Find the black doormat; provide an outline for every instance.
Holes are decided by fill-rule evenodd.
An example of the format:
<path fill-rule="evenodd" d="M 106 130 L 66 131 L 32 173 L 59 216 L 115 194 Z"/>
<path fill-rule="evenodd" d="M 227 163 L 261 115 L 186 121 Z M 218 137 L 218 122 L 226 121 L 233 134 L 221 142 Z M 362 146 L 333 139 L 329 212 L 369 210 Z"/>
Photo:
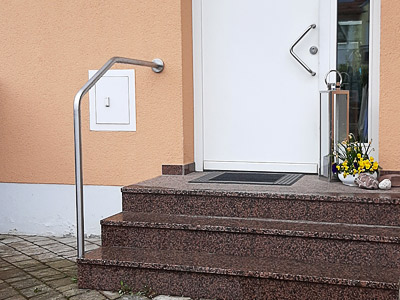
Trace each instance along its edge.
<path fill-rule="evenodd" d="M 189 183 L 212 183 L 235 184 L 240 184 L 273 185 L 284 185 L 289 186 L 293 184 L 299 180 L 304 174 L 283 173 L 259 172 L 212 172 L 196 179 L 189 181 Z"/>

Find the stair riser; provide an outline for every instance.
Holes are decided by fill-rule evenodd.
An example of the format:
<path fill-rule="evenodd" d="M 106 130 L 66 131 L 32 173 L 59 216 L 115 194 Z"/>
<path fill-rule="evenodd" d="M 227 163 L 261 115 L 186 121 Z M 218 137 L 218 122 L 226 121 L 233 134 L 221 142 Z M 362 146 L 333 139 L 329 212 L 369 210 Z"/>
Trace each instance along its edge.
<path fill-rule="evenodd" d="M 284 258 L 299 260 L 312 263 L 318 262 L 323 263 L 349 263 L 368 266 L 377 265 L 396 268 L 400 266 L 400 245 L 392 243 L 373 242 L 350 240 L 326 239 L 321 238 L 268 235 L 245 233 L 215 232 L 206 231 L 180 230 L 102 225 L 102 246 L 128 247 L 159 250 L 174 250 L 208 252 L 229 255 Z"/>
<path fill-rule="evenodd" d="M 116 291 L 120 289 L 121 280 L 132 288 L 132 291 L 136 292 L 142 289 L 144 285 L 149 286 L 159 294 L 178 295 L 184 295 L 196 299 L 202 298 L 209 299 L 243 300 L 264 299 L 285 299 L 289 300 L 310 299 L 332 299 L 355 299 L 362 300 L 370 299 L 393 300 L 398 298 L 398 291 L 394 290 L 378 289 L 327 284 L 281 280 L 274 280 L 259 278 L 186 272 L 146 269 L 110 266 L 78 264 L 78 284 L 79 288 L 99 289 Z"/>
<path fill-rule="evenodd" d="M 129 211 L 168 214 L 201 215 L 236 217 L 245 217 L 266 218 L 288 220 L 304 220 L 324 222 L 400 226 L 400 205 L 368 203 L 364 202 L 353 202 L 310 200 L 276 199 L 254 198 L 247 198 L 231 196 L 184 195 L 136 193 L 128 192 L 123 192 L 123 211 Z"/>

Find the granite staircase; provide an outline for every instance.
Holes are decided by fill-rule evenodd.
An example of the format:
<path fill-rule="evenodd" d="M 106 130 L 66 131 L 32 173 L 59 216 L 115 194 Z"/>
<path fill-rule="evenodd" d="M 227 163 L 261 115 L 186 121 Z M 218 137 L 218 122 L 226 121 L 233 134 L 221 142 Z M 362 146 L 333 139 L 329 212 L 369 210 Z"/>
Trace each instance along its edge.
<path fill-rule="evenodd" d="M 298 194 L 255 192 L 228 192 L 224 191 L 159 188 L 134 185 L 122 189 L 123 212 L 101 221 L 102 229 L 102 247 L 86 254 L 85 258 L 78 260 L 78 283 L 81 288 L 109 290 L 119 290 L 121 280 L 135 290 L 140 290 L 145 284 L 160 294 L 183 295 L 198 299 L 399 299 L 400 257 L 400 198 L 398 194 L 385 195 L 372 193 L 364 194 Z"/>

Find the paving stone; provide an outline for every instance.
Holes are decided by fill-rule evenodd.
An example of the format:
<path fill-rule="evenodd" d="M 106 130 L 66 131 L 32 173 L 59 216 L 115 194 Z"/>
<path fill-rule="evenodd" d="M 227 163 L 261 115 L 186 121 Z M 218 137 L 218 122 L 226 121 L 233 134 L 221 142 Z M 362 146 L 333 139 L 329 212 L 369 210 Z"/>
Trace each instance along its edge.
<path fill-rule="evenodd" d="M 85 251 L 88 251 L 93 250 L 98 248 L 100 247 L 96 244 L 90 244 L 86 246 L 85 247 Z"/>
<path fill-rule="evenodd" d="M 34 259 L 28 259 L 30 260 L 20 261 L 15 262 L 12 264 L 22 269 L 34 267 L 35 266 L 40 265 L 42 264 L 38 261 Z"/>
<path fill-rule="evenodd" d="M 84 245 L 85 243 L 85 247 L 91 245 L 95 244 L 94 241 L 90 241 L 86 239 Z"/>
<path fill-rule="evenodd" d="M 74 283 L 73 282 L 71 277 L 64 277 L 64 278 L 51 281 L 46 282 L 46 284 L 50 286 L 55 289 L 56 288 L 60 288 L 65 286 L 69 286 Z"/>
<path fill-rule="evenodd" d="M 17 268 L 11 268 L 7 270 L 0 270 L 0 279 L 5 280 L 10 278 L 23 276 L 25 274 L 24 272 Z"/>
<path fill-rule="evenodd" d="M 91 239 L 86 239 L 85 242 L 90 243 L 96 244 L 101 243 L 101 238 L 89 238 Z"/>
<path fill-rule="evenodd" d="M 15 269 L 15 266 L 14 266 L 10 264 L 8 265 L 7 265 L 0 267 L 0 272 L 6 271 L 9 270 Z M 1 277 L 0 275 L 0 279 L 2 279 Z"/>
<path fill-rule="evenodd" d="M 88 291 L 83 294 L 81 294 L 74 296 L 68 299 L 73 300 L 81 300 L 79 299 L 86 300 L 99 300 L 108 299 L 103 296 L 103 295 L 96 291 Z"/>
<path fill-rule="evenodd" d="M 24 268 L 24 271 L 27 272 L 32 272 L 48 268 L 45 264 L 38 264 L 36 265 L 35 265 L 31 267 Z"/>
<path fill-rule="evenodd" d="M 24 249 L 19 250 L 24 254 L 32 256 L 33 255 L 37 255 L 47 253 L 49 253 L 49 251 L 43 248 L 36 246 L 32 246 L 34 247 L 28 247 Z"/>
<path fill-rule="evenodd" d="M 75 283 L 60 287 L 56 287 L 56 290 L 62 293 L 64 296 L 69 297 L 73 297 L 73 296 L 87 292 L 89 290 L 83 289 L 79 289 L 76 283 Z"/>
<path fill-rule="evenodd" d="M 30 259 L 30 257 L 26 255 L 22 254 L 18 255 L 15 255 L 3 257 L 4 259 L 5 260 L 11 263 L 17 262 L 20 261 L 25 261 Z"/>
<path fill-rule="evenodd" d="M 97 240 L 101 239 L 101 235 L 90 234 L 89 236 L 85 236 L 86 239 L 91 240 Z"/>
<path fill-rule="evenodd" d="M 12 265 L 3 259 L 1 258 L 0 258 L 0 268 L 4 267 L 8 267 Z"/>
<path fill-rule="evenodd" d="M 59 274 L 47 276 L 44 276 L 40 278 L 43 282 L 47 282 L 51 281 L 65 278 L 69 278 L 66 274 L 62 273 L 59 273 Z"/>
<path fill-rule="evenodd" d="M 8 300 L 26 300 L 26 298 L 21 295 L 17 295 L 13 296 L 9 298 L 5 299 Z"/>
<path fill-rule="evenodd" d="M 70 251 L 59 253 L 59 255 L 65 258 L 72 257 L 76 256 L 77 254 L 76 250 L 72 250 Z"/>
<path fill-rule="evenodd" d="M 20 276 L 7 279 L 5 281 L 10 284 L 11 283 L 24 280 L 31 279 L 32 277 L 27 274 L 25 274 Z"/>
<path fill-rule="evenodd" d="M 64 258 L 72 262 L 76 263 L 77 259 L 76 255 L 72 257 L 66 257 Z"/>
<path fill-rule="evenodd" d="M 16 267 L 12 264 L 7 262 L 7 264 L 2 265 L 1 267 L 0 265 L 0 270 L 8 270 L 12 268 L 14 268 Z"/>
<path fill-rule="evenodd" d="M 44 241 L 49 240 L 49 237 L 41 236 L 26 236 L 24 237 L 23 238 L 23 239 L 28 241 L 31 242 Z"/>
<path fill-rule="evenodd" d="M 102 294 L 109 299 L 114 300 L 120 298 L 120 296 L 118 292 L 106 291 L 101 291 Z"/>
<path fill-rule="evenodd" d="M 43 283 L 38 280 L 34 278 L 29 279 L 15 282 L 11 282 L 10 285 L 16 289 L 20 290 L 36 286 L 40 285 Z"/>
<path fill-rule="evenodd" d="M 58 269 L 68 267 L 76 266 L 76 264 L 67 260 L 63 259 L 60 259 L 60 260 L 49 262 L 48 262 L 45 264 L 55 269 Z"/>
<path fill-rule="evenodd" d="M 67 267 L 69 268 L 64 268 L 59 270 L 61 271 L 72 278 L 72 277 L 76 277 L 77 275 L 77 268 L 75 267 Z"/>
<path fill-rule="evenodd" d="M 93 241 L 93 243 L 99 246 L 101 246 L 102 243 L 100 239 L 99 240 Z"/>
<path fill-rule="evenodd" d="M 22 239 L 17 236 L 6 236 L 6 238 L 1 240 L 1 243 L 7 244 L 23 241 L 23 239 Z"/>
<path fill-rule="evenodd" d="M 9 287 L 9 283 L 8 285 L 5 281 L 1 280 L 0 285 L 0 290 L 4 289 L 8 287 Z"/>
<path fill-rule="evenodd" d="M 45 263 L 57 261 L 60 259 L 64 259 L 64 258 L 57 256 L 58 257 L 49 258 L 41 259 L 40 261 L 43 263 Z"/>
<path fill-rule="evenodd" d="M 63 293 L 63 292 L 73 289 L 79 290 L 78 289 L 77 283 L 72 283 L 72 281 L 71 281 L 67 284 L 62 286 L 58 286 L 58 288 L 56 285 L 55 289 Z M 87 290 L 85 289 L 81 289 L 81 293 Z"/>
<path fill-rule="evenodd" d="M 24 240 L 21 240 L 21 241 L 9 243 L 8 246 L 12 247 L 19 250 L 19 249 L 23 249 L 29 247 L 33 246 L 31 245 L 33 244 L 29 242 Z"/>
<path fill-rule="evenodd" d="M 43 262 L 50 261 L 54 261 L 54 259 L 59 259 L 60 257 L 56 254 L 51 252 L 47 252 L 45 253 L 32 255 L 31 257 L 37 260 L 39 260 Z"/>
<path fill-rule="evenodd" d="M 21 253 L 18 251 L 14 249 L 14 248 L 4 244 L 0 244 L 0 255 L 3 259 L 4 258 L 8 256 L 20 255 Z"/>
<path fill-rule="evenodd" d="M 58 275 L 62 274 L 62 273 L 58 271 L 48 267 L 45 269 L 43 269 L 35 271 L 30 272 L 30 274 L 38 278 L 48 277 L 51 276 Z"/>
<path fill-rule="evenodd" d="M 51 291 L 51 288 L 43 284 L 39 284 L 25 289 L 20 290 L 20 293 L 29 298 L 34 296 L 41 295 L 47 293 Z"/>
<path fill-rule="evenodd" d="M 69 274 L 75 272 L 77 270 L 77 266 L 75 265 L 69 265 L 71 266 L 63 267 L 58 268 L 58 270 Z"/>
<path fill-rule="evenodd" d="M 36 245 L 42 246 L 46 246 L 54 244 L 58 244 L 55 240 L 48 238 L 50 239 L 46 239 L 33 242 Z"/>
<path fill-rule="evenodd" d="M 35 296 L 29 299 L 32 300 L 47 300 L 52 299 L 50 300 L 55 300 L 68 299 L 61 294 L 57 292 L 52 290 L 52 291 L 47 292 L 43 294 Z"/>
<path fill-rule="evenodd" d="M 22 239 L 25 239 L 26 237 L 35 236 L 35 235 L 21 234 L 16 234 L 12 236 L 16 236 Z"/>
<path fill-rule="evenodd" d="M 1 289 L 0 292 L 0 300 L 6 299 L 13 296 L 18 295 L 18 292 L 14 289 L 12 287 L 8 287 L 4 289 Z"/>
<path fill-rule="evenodd" d="M 124 295 L 119 299 L 124 300 L 149 300 L 149 298 L 145 297 L 146 296 L 134 295 Z"/>
<path fill-rule="evenodd" d="M 68 298 L 68 299 L 72 299 L 71 297 L 77 296 L 78 295 L 85 294 L 85 298 L 83 299 L 86 299 L 87 293 L 88 295 L 87 290 L 77 289 L 79 288 L 73 288 L 75 289 L 70 289 L 66 291 L 65 290 L 62 294 Z M 97 292 L 98 297 L 93 299 L 106 299 L 106 298 L 98 293 Z M 75 299 L 74 297 L 73 299 Z"/>
<path fill-rule="evenodd" d="M 76 242 L 75 244 L 73 243 L 67 243 L 69 244 L 65 244 L 67 245 L 73 248 L 73 249 L 77 249 Z"/>
<path fill-rule="evenodd" d="M 187 297 L 183 297 L 171 296 L 160 295 L 152 299 L 157 300 L 190 300 L 192 299 Z"/>
<path fill-rule="evenodd" d="M 44 248 L 52 252 L 57 253 L 63 252 L 70 251 L 74 250 L 74 248 L 70 246 L 63 244 L 58 243 L 56 244 L 47 245 L 41 246 Z"/>
<path fill-rule="evenodd" d="M 62 237 L 60 238 L 54 238 L 54 240 L 58 241 L 56 242 L 65 243 L 63 244 L 74 242 L 76 243 L 77 239 L 76 237 Z"/>

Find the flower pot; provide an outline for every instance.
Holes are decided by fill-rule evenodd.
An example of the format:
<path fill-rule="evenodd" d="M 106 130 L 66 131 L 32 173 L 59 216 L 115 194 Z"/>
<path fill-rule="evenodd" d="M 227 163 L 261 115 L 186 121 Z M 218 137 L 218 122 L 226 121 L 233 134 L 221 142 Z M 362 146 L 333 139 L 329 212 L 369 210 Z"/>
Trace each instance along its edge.
<path fill-rule="evenodd" d="M 341 174 L 338 174 L 338 177 L 343 184 L 349 186 L 356 186 L 358 185 L 354 182 L 357 177 L 358 179 L 359 174 L 358 173 L 354 175 L 348 175 L 345 177 L 344 178 L 343 173 L 339 173 Z"/>
<path fill-rule="evenodd" d="M 358 178 L 359 174 L 358 173 L 354 175 L 347 175 L 345 179 L 342 172 L 339 175 L 338 173 L 338 177 L 343 184 L 349 186 L 359 186 L 355 183 L 355 179 Z M 375 171 L 373 174 L 369 174 L 372 175 L 375 179 L 377 178 L 377 174 Z"/>

